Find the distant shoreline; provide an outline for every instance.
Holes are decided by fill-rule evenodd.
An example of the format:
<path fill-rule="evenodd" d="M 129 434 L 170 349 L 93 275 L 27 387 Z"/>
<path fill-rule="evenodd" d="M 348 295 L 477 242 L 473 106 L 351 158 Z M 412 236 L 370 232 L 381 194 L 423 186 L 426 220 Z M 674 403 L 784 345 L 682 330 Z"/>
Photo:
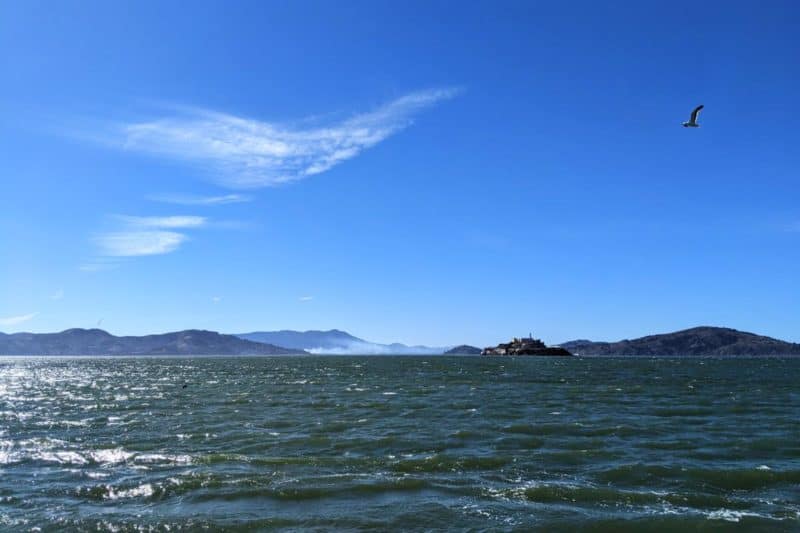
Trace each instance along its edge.
<path fill-rule="evenodd" d="M 443 348 L 372 343 L 339 330 L 298 332 L 290 330 L 234 335 L 204 330 L 189 330 L 142 336 L 115 336 L 103 330 L 75 328 L 55 333 L 0 333 L 0 356 L 172 356 L 286 356 L 290 355 L 351 356 L 425 356 L 474 356 L 482 351 L 495 357 L 503 357 L 507 351 L 514 357 L 533 357 L 549 355 L 535 350 L 545 346 L 541 341 L 531 344 L 535 339 L 520 339 L 520 346 L 506 343 L 493 348 L 480 348 L 464 344 Z M 768 337 L 727 328 L 701 326 L 685 330 L 614 342 L 598 342 L 587 340 L 576 340 L 549 346 L 547 350 L 562 349 L 578 357 L 738 357 L 793 356 L 800 355 L 800 345 Z M 286 341 L 282 345 L 260 339 Z M 533 349 L 518 350 L 523 344 Z"/>
<path fill-rule="evenodd" d="M 123 355 L 95 354 L 69 354 L 47 355 L 24 354 L 20 355 L 8 354 L 1 354 L 0 360 L 29 359 L 210 359 L 263 359 L 267 358 L 274 359 L 300 358 L 304 359 L 323 358 L 365 358 L 378 359 L 397 358 L 410 359 L 414 358 L 427 360 L 434 359 L 459 358 L 508 361 L 513 360 L 545 360 L 554 361 L 575 360 L 634 359 L 691 360 L 708 360 L 793 359 L 800 358 L 800 354 L 734 355 L 575 355 L 568 357 L 502 355 L 484 356 L 472 354 L 453 354 L 449 355 L 439 354 L 422 355 L 418 354 L 393 354 L 389 355 L 361 354 L 248 354 L 229 355 L 209 354 L 132 354 Z"/>

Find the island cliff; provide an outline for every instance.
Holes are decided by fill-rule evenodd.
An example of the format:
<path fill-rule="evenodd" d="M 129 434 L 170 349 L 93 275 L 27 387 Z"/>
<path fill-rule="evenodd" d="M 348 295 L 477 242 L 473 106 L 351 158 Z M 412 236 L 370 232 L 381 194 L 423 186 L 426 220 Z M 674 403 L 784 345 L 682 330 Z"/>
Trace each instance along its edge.
<path fill-rule="evenodd" d="M 521 355 L 544 356 L 571 356 L 572 354 L 564 348 L 558 347 L 547 347 L 541 340 L 532 338 L 530 335 L 529 338 L 514 338 L 511 342 L 498 344 L 496 347 L 487 347 L 482 350 L 481 355 L 494 356 Z"/>

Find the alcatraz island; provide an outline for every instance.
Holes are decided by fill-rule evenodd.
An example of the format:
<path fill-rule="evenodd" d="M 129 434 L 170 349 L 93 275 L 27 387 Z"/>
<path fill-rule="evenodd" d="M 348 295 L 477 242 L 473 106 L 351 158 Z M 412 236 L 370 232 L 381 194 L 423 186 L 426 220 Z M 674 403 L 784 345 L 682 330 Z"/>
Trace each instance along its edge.
<path fill-rule="evenodd" d="M 488 356 L 514 356 L 518 355 L 533 356 L 573 356 L 568 350 L 558 346 L 548 347 L 539 339 L 534 339 L 530 333 L 528 338 L 513 338 L 510 342 L 498 344 L 496 347 L 489 347 L 485 348 L 481 351 L 481 355 Z"/>

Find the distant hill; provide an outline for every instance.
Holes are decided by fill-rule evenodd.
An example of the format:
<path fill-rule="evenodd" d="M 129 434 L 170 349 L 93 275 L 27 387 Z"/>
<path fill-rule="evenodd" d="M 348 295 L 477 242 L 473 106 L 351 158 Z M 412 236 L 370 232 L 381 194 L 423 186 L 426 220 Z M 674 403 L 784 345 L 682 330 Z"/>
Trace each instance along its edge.
<path fill-rule="evenodd" d="M 579 340 L 562 343 L 562 347 L 577 355 L 616 355 L 623 356 L 634 355 L 657 356 L 723 356 L 746 355 L 750 356 L 771 355 L 791 355 L 800 354 L 800 344 L 791 343 L 772 338 L 727 328 L 713 327 L 698 327 L 671 333 L 654 335 L 631 340 L 624 340 L 617 342 L 594 342 L 587 340 Z"/>
<path fill-rule="evenodd" d="M 482 350 L 476 347 L 468 345 L 459 345 L 444 352 L 444 355 L 480 355 Z"/>
<path fill-rule="evenodd" d="M 0 355 L 207 355 L 278 355 L 302 353 L 302 350 L 282 348 L 278 346 L 241 339 L 232 335 L 226 335 L 211 331 L 199 330 L 190 330 L 161 334 L 141 336 L 114 336 L 103 330 L 97 329 L 71 329 L 56 333 L 35 334 L 31 333 L 0 334 Z"/>
<path fill-rule="evenodd" d="M 344 331 L 335 329 L 327 331 L 312 330 L 308 331 L 283 330 L 279 331 L 264 331 L 236 334 L 237 337 L 251 341 L 268 343 L 318 354 L 387 355 L 417 355 L 442 354 L 446 348 L 422 346 L 408 346 L 400 343 L 386 344 L 374 343 L 354 336 Z"/>

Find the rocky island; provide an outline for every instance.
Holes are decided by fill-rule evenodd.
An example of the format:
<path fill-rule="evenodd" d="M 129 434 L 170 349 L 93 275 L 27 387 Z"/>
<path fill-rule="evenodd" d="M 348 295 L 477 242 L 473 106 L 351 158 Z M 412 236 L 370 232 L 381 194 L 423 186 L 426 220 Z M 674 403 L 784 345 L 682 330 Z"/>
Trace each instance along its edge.
<path fill-rule="evenodd" d="M 467 345 L 459 345 L 444 352 L 443 355 L 478 355 L 482 353 L 481 349 L 473 346 Z"/>
<path fill-rule="evenodd" d="M 529 338 L 513 338 L 511 342 L 498 344 L 496 347 L 489 347 L 485 348 L 481 351 L 481 355 L 494 356 L 522 355 L 543 356 L 571 356 L 572 354 L 567 350 L 561 347 L 548 347 L 540 340 L 529 336 Z"/>

